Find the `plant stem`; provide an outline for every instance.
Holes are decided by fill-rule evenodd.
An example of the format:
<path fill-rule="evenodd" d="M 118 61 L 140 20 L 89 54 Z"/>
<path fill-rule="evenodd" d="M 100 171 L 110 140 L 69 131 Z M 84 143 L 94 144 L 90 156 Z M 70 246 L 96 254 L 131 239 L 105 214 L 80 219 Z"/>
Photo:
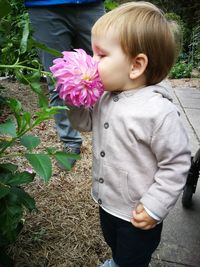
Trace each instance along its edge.
<path fill-rule="evenodd" d="M 12 65 L 0 65 L 0 68 L 18 68 L 21 69 L 19 68 L 24 69 L 35 71 L 37 70 L 37 69 L 30 67 L 18 64 L 14 64 Z M 49 72 L 45 71 L 40 71 L 42 74 L 50 76 L 53 75 Z"/>
<path fill-rule="evenodd" d="M 1 158 L 9 158 L 18 156 L 22 156 L 25 154 L 23 153 L 14 153 L 16 154 L 12 153 L 14 154 L 5 155 L 7 154 L 1 155 Z"/>
<path fill-rule="evenodd" d="M 19 135 L 15 137 L 9 142 L 5 145 L 5 147 L 0 150 L 0 157 L 4 157 L 5 156 L 1 154 L 9 147 L 18 139 L 29 131 L 30 131 L 37 125 L 34 125 L 30 127 L 19 134 Z"/>

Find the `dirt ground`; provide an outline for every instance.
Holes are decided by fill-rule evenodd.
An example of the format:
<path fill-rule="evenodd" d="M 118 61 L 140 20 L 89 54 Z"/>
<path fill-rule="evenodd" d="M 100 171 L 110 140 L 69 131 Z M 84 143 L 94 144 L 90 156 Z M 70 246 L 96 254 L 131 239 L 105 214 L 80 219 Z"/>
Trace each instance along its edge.
<path fill-rule="evenodd" d="M 25 224 L 23 229 L 16 242 L 9 248 L 8 252 L 12 256 L 16 263 L 15 267 L 96 267 L 110 256 L 110 252 L 103 239 L 99 225 L 98 212 L 98 207 L 93 201 L 90 196 L 91 182 L 91 133 L 83 134 L 83 144 L 81 154 L 81 158 L 70 172 L 60 170 L 54 161 L 53 164 L 53 175 L 49 183 L 45 184 L 37 176 L 33 183 L 25 188 L 28 193 L 35 198 L 38 211 L 24 214 Z M 32 111 L 37 110 L 37 99 L 30 89 L 20 84 L 5 80 L 7 81 L 0 81 L 0 85 L 5 88 L 0 93 L 15 98 L 21 101 L 25 110 Z M 62 149 L 62 145 L 56 135 L 54 121 L 50 120 L 41 124 L 33 131 L 42 141 L 40 145 L 37 149 L 43 151 L 47 147 L 54 147 Z M 187 86 L 200 89 L 200 79 L 186 79 L 182 80 L 171 80 L 173 86 Z M 14 160 L 22 170 L 28 168 L 28 163 L 22 158 L 15 158 Z M 21 147 L 17 147 L 13 149 L 19 151 Z"/>

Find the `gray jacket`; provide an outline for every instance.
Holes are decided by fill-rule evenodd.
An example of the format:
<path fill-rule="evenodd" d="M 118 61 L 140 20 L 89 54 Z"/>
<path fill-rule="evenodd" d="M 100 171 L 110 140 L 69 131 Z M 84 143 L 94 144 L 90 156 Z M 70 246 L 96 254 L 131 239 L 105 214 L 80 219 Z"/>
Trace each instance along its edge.
<path fill-rule="evenodd" d="M 137 90 L 126 91 L 118 93 L 105 92 L 93 109 L 75 108 L 70 109 L 69 113 L 69 117 L 74 128 L 80 131 L 93 131 L 93 172 L 92 195 L 95 201 L 99 203 L 106 211 L 115 216 L 128 221 L 132 218 L 132 211 L 139 202 L 156 215 L 162 219 L 165 218 L 169 211 L 175 204 L 185 184 L 187 175 L 190 165 L 190 153 L 187 134 L 181 122 L 177 108 L 172 102 L 167 90 L 161 85 L 156 85 Z"/>

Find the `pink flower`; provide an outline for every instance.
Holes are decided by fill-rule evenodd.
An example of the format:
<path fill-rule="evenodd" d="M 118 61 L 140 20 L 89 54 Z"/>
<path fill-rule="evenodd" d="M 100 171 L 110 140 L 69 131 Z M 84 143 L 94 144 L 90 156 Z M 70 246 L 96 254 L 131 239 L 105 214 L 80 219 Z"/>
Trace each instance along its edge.
<path fill-rule="evenodd" d="M 54 65 L 50 69 L 56 79 L 56 90 L 58 90 L 60 98 L 69 104 L 78 107 L 82 106 L 89 107 L 94 105 L 99 98 L 103 93 L 104 89 L 100 78 L 98 72 L 98 62 L 94 60 L 91 56 L 87 55 L 85 51 L 81 49 L 75 49 L 75 51 L 65 52 L 67 51 L 62 52 L 64 58 L 58 58 L 53 61 Z"/>
<path fill-rule="evenodd" d="M 24 170 L 27 172 L 31 174 L 33 173 L 33 169 L 30 167 L 28 167 Z"/>

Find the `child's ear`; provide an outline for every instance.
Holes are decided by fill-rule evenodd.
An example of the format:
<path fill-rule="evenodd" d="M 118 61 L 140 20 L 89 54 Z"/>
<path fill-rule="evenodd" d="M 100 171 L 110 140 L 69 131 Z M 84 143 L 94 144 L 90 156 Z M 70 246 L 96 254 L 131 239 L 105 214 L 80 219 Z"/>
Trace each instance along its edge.
<path fill-rule="evenodd" d="M 132 59 L 131 65 L 130 76 L 129 74 L 130 79 L 135 79 L 139 77 L 144 74 L 145 71 L 147 67 L 148 63 L 148 59 L 146 55 L 142 53 L 138 54 L 134 59 Z"/>

